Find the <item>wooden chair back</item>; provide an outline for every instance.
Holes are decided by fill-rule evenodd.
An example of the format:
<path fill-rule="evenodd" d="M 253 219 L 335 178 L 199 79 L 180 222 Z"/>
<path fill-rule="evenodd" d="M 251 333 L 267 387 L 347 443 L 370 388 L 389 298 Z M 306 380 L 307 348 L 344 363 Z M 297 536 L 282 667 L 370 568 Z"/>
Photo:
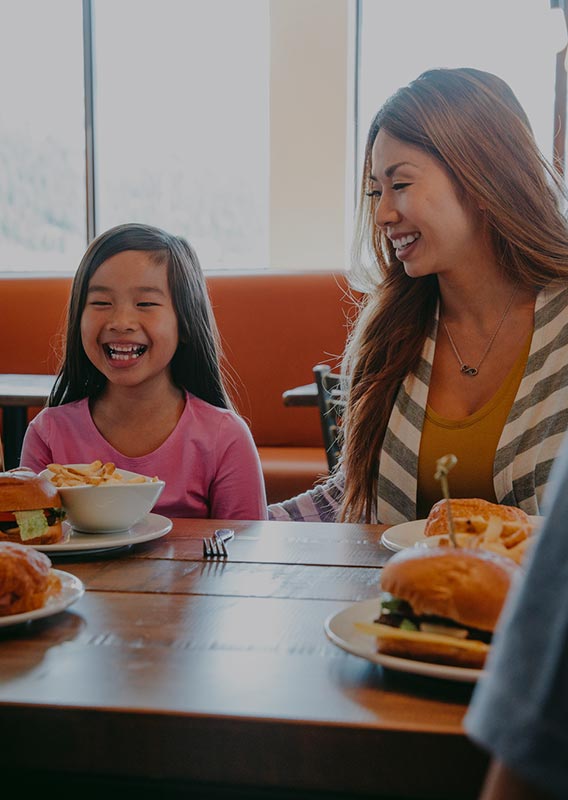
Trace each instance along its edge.
<path fill-rule="evenodd" d="M 318 394 L 318 403 L 323 441 L 327 456 L 328 466 L 330 473 L 336 466 L 341 452 L 340 437 L 340 426 L 344 399 L 342 395 L 340 375 L 333 372 L 329 365 L 319 364 L 313 367 L 313 372 Z"/>

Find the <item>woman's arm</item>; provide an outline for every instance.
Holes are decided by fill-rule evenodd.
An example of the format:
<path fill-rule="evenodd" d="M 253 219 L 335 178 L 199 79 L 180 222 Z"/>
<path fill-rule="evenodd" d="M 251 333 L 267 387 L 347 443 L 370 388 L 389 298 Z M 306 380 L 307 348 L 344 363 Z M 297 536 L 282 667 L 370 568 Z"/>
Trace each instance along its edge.
<path fill-rule="evenodd" d="M 336 522 L 338 520 L 344 491 L 344 475 L 340 469 L 324 483 L 281 503 L 273 504 L 268 507 L 269 518 L 276 521 Z"/>

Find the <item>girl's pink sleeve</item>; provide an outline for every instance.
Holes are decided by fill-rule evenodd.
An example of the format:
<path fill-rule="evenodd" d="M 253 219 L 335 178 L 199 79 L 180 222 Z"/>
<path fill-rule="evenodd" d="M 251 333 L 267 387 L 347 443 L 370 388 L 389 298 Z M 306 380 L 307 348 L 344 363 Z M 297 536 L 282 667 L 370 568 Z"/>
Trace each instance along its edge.
<path fill-rule="evenodd" d="M 241 418 L 231 415 L 224 418 L 219 430 L 217 446 L 217 471 L 210 490 L 211 515 L 212 519 L 263 520 L 268 518 L 265 488 L 261 464 L 256 447 L 248 426 Z"/>
<path fill-rule="evenodd" d="M 45 469 L 49 463 L 53 463 L 52 452 L 47 442 L 42 434 L 40 421 L 36 422 L 33 420 L 29 425 L 26 431 L 23 443 L 20 461 L 20 465 L 27 467 L 38 473 Z"/>

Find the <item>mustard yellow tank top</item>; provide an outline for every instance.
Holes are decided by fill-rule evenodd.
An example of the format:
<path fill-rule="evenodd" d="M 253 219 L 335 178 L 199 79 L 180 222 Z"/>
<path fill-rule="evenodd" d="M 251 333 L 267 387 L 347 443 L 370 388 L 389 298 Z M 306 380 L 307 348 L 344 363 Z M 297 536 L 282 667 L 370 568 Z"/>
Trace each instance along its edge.
<path fill-rule="evenodd" d="M 417 484 L 417 519 L 427 517 L 432 505 L 442 498 L 440 483 L 434 477 L 437 459 L 445 454 L 452 453 L 459 459 L 450 476 L 450 492 L 453 497 L 476 497 L 496 503 L 493 480 L 493 465 L 499 440 L 520 384 L 529 354 L 532 337 L 532 332 L 523 349 L 503 383 L 493 397 L 476 412 L 460 420 L 445 419 L 427 405 L 419 453 Z"/>

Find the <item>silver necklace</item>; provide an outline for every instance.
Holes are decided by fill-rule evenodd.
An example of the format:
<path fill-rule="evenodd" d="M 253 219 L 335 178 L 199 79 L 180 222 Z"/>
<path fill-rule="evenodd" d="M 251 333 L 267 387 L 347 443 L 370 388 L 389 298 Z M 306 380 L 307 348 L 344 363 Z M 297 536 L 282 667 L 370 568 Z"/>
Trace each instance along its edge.
<path fill-rule="evenodd" d="M 465 375 L 473 377 L 477 375 L 481 366 L 488 354 L 507 316 L 511 307 L 519 285 L 518 282 L 514 288 L 512 294 L 500 320 L 494 332 L 490 338 L 484 351 L 476 367 L 470 366 L 464 362 L 459 352 L 451 335 L 448 326 L 442 317 L 442 322 L 449 341 L 460 367 L 460 372 Z"/>

